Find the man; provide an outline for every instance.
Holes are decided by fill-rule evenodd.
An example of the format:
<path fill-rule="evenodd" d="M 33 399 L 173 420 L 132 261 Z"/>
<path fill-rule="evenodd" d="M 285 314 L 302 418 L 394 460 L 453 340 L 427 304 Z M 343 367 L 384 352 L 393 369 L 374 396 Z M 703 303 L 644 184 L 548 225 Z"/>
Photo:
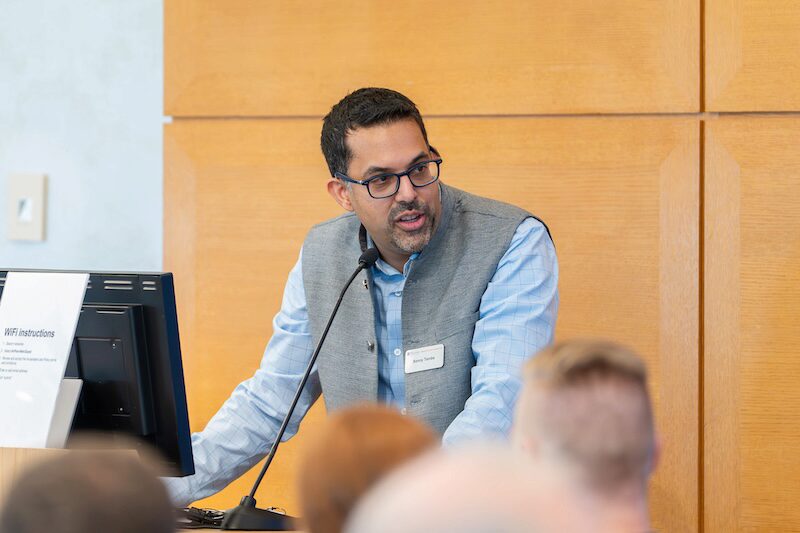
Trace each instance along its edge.
<path fill-rule="evenodd" d="M 513 442 L 529 456 L 542 479 L 552 481 L 541 485 L 543 492 L 555 487 L 574 503 L 573 510 L 592 518 L 592 532 L 641 532 L 650 530 L 647 502 L 647 481 L 656 463 L 657 449 L 651 406 L 647 388 L 645 365 L 638 356 L 626 348 L 608 342 L 572 341 L 555 345 L 542 351 L 525 365 L 523 390 L 516 411 L 513 432 Z"/>
<path fill-rule="evenodd" d="M 175 531 L 175 519 L 167 492 L 153 472 L 134 455 L 120 451 L 71 451 L 45 460 L 23 473 L 10 489 L 4 508 L 0 512 L 0 533 L 84 533 L 90 531 L 109 533 L 170 533 Z"/>
<path fill-rule="evenodd" d="M 306 238 L 298 261 L 289 276 L 281 308 L 273 323 L 274 334 L 267 347 L 259 371 L 238 387 L 201 434 L 192 435 L 196 475 L 167 482 L 176 504 L 184 504 L 217 491 L 255 464 L 267 452 L 339 293 L 366 247 L 376 246 L 380 260 L 356 280 L 345 297 L 285 437 L 291 436 L 309 407 L 322 391 L 329 411 L 364 400 L 387 403 L 430 424 L 448 444 L 484 434 L 506 434 L 510 428 L 513 407 L 519 388 L 518 370 L 525 357 L 551 342 L 558 307 L 556 254 L 546 226 L 519 208 L 460 192 L 439 182 L 442 160 L 428 142 L 426 130 L 417 107 L 405 96 L 387 89 L 367 88 L 353 92 L 333 107 L 323 122 L 321 144 L 331 175 L 327 185 L 330 195 L 349 213 L 313 227 Z"/>

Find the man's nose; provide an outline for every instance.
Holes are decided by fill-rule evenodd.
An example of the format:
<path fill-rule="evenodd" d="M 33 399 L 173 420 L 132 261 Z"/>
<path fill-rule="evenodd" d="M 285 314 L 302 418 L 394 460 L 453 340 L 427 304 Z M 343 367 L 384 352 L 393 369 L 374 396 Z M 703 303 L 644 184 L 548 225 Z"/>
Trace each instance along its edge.
<path fill-rule="evenodd" d="M 400 180 L 399 188 L 395 196 L 395 200 L 399 202 L 408 202 L 412 201 L 417 198 L 417 190 L 412 184 L 409 177 L 407 175 L 401 177 Z"/>

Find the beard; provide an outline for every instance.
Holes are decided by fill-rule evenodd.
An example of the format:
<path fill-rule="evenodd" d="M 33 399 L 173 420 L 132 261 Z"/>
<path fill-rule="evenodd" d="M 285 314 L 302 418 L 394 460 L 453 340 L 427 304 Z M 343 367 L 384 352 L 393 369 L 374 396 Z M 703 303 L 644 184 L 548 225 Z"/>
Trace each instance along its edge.
<path fill-rule="evenodd" d="M 412 202 L 403 202 L 399 203 L 391 209 L 388 218 L 388 225 L 389 233 L 392 244 L 405 253 L 411 254 L 421 252 L 431 239 L 435 225 L 435 219 L 427 203 L 416 200 Z M 407 231 L 397 227 L 395 220 L 401 212 L 410 210 L 418 211 L 426 217 L 422 227 L 412 232 Z"/>

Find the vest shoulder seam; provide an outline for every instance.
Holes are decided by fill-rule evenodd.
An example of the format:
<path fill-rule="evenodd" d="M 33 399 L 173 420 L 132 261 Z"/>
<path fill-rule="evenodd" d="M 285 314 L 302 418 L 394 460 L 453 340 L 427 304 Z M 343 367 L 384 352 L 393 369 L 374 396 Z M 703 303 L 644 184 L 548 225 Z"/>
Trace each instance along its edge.
<path fill-rule="evenodd" d="M 311 230 L 321 228 L 341 222 L 351 218 L 355 218 L 355 213 L 349 212 L 337 216 L 333 218 L 320 222 L 312 226 Z"/>
<path fill-rule="evenodd" d="M 463 202 L 459 201 L 455 207 L 456 211 L 467 214 L 474 214 L 481 215 L 498 219 L 509 220 L 519 219 L 520 217 L 527 218 L 535 216 L 523 209 L 513 205 L 493 200 L 498 206 L 503 209 L 503 212 L 498 212 L 490 211 L 486 209 L 482 209 L 475 205 L 467 206 Z"/>

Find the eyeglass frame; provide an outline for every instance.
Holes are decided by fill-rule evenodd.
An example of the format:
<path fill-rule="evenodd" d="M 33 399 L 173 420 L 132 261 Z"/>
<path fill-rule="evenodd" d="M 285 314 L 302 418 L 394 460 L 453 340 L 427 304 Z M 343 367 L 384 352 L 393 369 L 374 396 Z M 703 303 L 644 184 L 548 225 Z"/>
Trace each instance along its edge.
<path fill-rule="evenodd" d="M 408 177 L 411 184 L 414 188 L 421 188 L 432 184 L 439 180 L 440 172 L 440 167 L 443 162 L 443 158 L 436 158 L 415 163 L 403 172 L 399 173 L 382 173 L 363 180 L 356 180 L 340 172 L 334 172 L 334 177 L 343 181 L 357 184 L 365 186 L 369 195 L 374 199 L 385 199 L 394 196 L 399 190 L 401 181 L 404 176 Z M 393 193 L 386 196 L 376 197 L 370 191 L 368 184 L 374 180 L 389 177 L 397 177 L 397 186 Z M 410 173 L 416 168 L 423 164 L 429 164 L 436 163 L 437 167 L 436 177 L 427 183 L 420 185 L 414 184 L 410 177 Z"/>

